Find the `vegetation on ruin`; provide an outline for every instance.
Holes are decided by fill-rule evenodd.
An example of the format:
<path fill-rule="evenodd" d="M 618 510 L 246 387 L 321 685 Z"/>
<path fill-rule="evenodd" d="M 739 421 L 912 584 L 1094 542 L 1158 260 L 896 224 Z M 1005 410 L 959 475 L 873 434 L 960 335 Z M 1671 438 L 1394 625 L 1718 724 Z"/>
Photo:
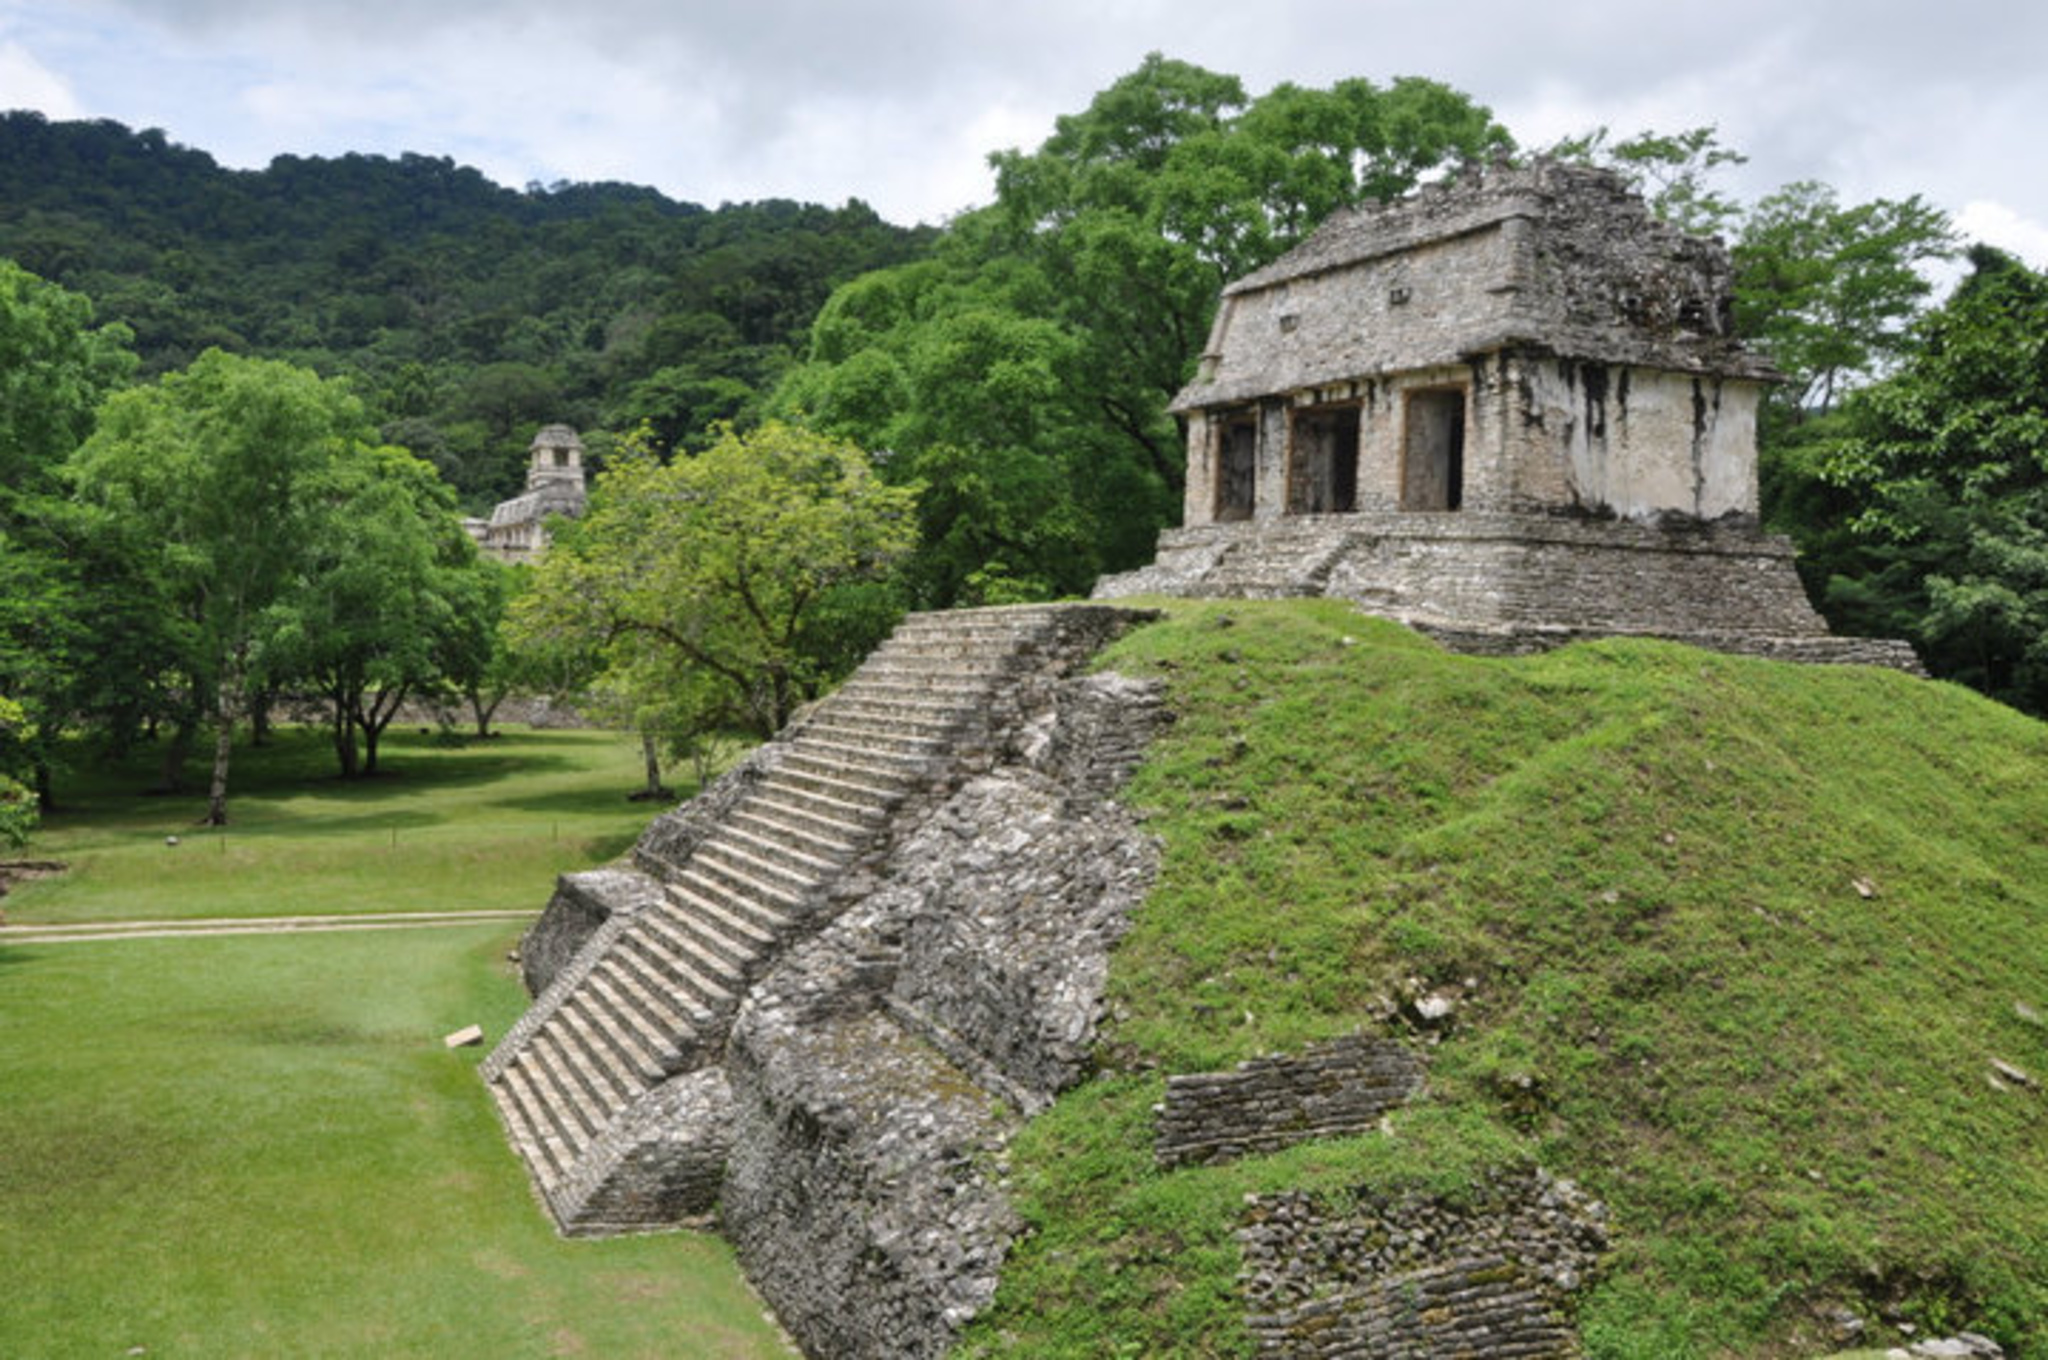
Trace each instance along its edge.
<path fill-rule="evenodd" d="M 1156 744 L 1127 795 L 1165 845 L 1164 873 L 1114 960 L 1102 1072 L 1025 1130 L 1012 1170 L 1029 1230 L 968 1353 L 1050 1356 L 1245 1354 L 1232 1233 L 1244 1193 L 1300 1187 L 1331 1195 L 1416 1185 L 1452 1195 L 1483 1166 L 1528 1160 L 1575 1179 L 1612 1208 L 1615 1249 L 1579 1313 L 1589 1354 L 1597 1357 L 1794 1356 L 1832 1349 L 1824 1308 L 1849 1306 L 1880 1336 L 1890 1321 L 1993 1334 L 2016 1356 L 2048 1357 L 2048 1092 L 1995 1077 L 1994 1059 L 2048 1081 L 2048 727 L 1955 687 L 1884 672 L 1779 665 L 1651 642 L 1595 642 L 1524 660 L 1465 659 L 1335 602 L 1168 604 L 1170 617 L 1113 647 L 1102 665 L 1166 678 L 1180 719 Z M 1453 1028 L 1430 1052 L 1430 1093 L 1378 1134 L 1164 1174 L 1151 1165 L 1150 1114 L 1168 1072 L 1204 1071 L 1356 1029 L 1410 1031 L 1391 1013 L 1421 990 L 1457 988 Z"/>
<path fill-rule="evenodd" d="M 770 1356 L 787 1354 L 722 1242 L 700 1233 L 566 1243 L 537 1208 L 474 1072 L 483 1049 L 444 1050 L 440 1036 L 475 1022 L 494 1040 L 522 1011 L 526 998 L 505 958 L 523 923 L 510 921 L 452 928 L 0 946 L 0 1239 L 7 1243 L 11 1283 L 0 1316 L 0 1352 L 9 1355 L 421 1355 L 494 1357 L 568 1354 Z M 619 733 L 514 731 L 460 748 L 394 733 L 387 779 L 351 785 L 325 778 L 321 735 L 294 731 L 244 758 L 243 821 L 222 840 L 164 838 L 190 832 L 164 800 L 135 797 L 137 768 L 88 782 L 72 809 L 53 817 L 38 852 L 70 860 L 71 875 L 19 885 L 5 901 L 11 922 L 536 907 L 556 870 L 588 866 L 623 848 L 647 815 L 620 795 L 635 778 L 637 753 Z"/>

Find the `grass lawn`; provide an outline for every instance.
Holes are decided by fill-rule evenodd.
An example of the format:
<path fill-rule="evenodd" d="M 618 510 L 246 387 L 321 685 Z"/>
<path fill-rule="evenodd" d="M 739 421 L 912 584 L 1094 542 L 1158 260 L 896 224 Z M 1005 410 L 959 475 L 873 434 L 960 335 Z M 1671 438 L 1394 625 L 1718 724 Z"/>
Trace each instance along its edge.
<path fill-rule="evenodd" d="M 0 1356 L 773 1356 L 787 1353 L 719 1240 L 686 1233 L 571 1244 L 552 1233 L 499 1129 L 475 1070 L 483 1050 L 445 1051 L 439 1036 L 472 1021 L 501 1035 L 525 1005 L 505 958 L 520 929 L 515 922 L 423 930 L 0 946 L 0 1249 L 9 1280 L 0 1299 Z M 458 752 L 403 744 L 391 751 L 395 776 L 358 787 L 297 787 L 287 775 L 296 736 L 271 765 L 249 761 L 224 854 L 197 838 L 171 851 L 160 843 L 190 810 L 159 800 L 83 798 L 31 849 L 77 865 L 73 881 L 35 884 L 7 900 L 14 921 L 424 907 L 541 906 L 554 871 L 589 864 L 620 849 L 650 814 L 622 798 L 637 776 L 634 750 L 607 733 L 516 734 Z M 265 888 L 241 892 L 223 859 Z"/>
<path fill-rule="evenodd" d="M 204 809 L 203 768 L 192 771 L 203 791 L 178 797 L 141 794 L 156 775 L 149 754 L 126 766 L 82 772 L 60 783 L 61 810 L 47 816 L 28 853 L 70 863 L 69 874 L 22 885 L 6 898 L 3 910 L 13 924 L 426 910 L 539 909 L 555 874 L 610 859 L 629 846 L 654 812 L 624 797 L 641 782 L 639 747 L 615 732 L 506 730 L 494 739 L 454 747 L 412 730 L 387 734 L 378 777 L 346 782 L 334 777 L 330 745 L 318 729 L 286 728 L 264 749 L 243 748 L 235 757 L 226 829 L 194 825 Z"/>

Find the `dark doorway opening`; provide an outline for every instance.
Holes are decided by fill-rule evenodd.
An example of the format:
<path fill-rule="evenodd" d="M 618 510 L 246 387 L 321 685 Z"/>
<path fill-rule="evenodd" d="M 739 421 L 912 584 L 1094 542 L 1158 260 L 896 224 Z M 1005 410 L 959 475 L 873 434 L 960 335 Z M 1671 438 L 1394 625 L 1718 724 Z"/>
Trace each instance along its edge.
<path fill-rule="evenodd" d="M 1252 519 L 1255 505 L 1257 428 L 1255 420 L 1248 418 L 1230 419 L 1220 432 L 1215 517 L 1220 523 Z"/>
<path fill-rule="evenodd" d="M 1466 393 L 1461 389 L 1425 389 L 1406 395 L 1403 453 L 1402 508 L 1408 510 L 1457 510 L 1462 501 Z"/>
<path fill-rule="evenodd" d="M 1296 414 L 1293 422 L 1289 496 L 1289 511 L 1296 514 L 1345 513 L 1357 510 L 1360 409 L 1355 406 L 1310 409 Z"/>

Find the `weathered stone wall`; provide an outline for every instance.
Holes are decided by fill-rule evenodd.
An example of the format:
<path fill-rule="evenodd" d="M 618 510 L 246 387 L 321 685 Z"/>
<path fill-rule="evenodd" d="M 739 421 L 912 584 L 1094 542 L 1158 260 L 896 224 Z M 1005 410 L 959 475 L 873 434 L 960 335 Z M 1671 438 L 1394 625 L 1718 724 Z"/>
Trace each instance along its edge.
<path fill-rule="evenodd" d="M 1018 708 L 992 767 L 960 788 L 876 869 L 872 888 L 762 980 L 734 1023 L 725 1063 L 735 1098 L 720 1218 L 753 1282 L 809 1355 L 840 1357 L 935 1357 L 991 1298 L 1015 1224 L 1000 1187 L 1000 1151 L 1021 1118 L 1083 1075 L 1100 1010 L 1109 949 L 1156 874 L 1157 847 L 1111 798 L 1163 717 L 1159 687 L 1108 675 L 1051 682 Z"/>
<path fill-rule="evenodd" d="M 607 921 L 615 915 L 628 915 L 645 907 L 659 892 L 658 886 L 643 875 L 619 869 L 601 869 L 559 876 L 554 894 L 536 922 L 523 936 L 518 950 L 522 980 L 530 996 L 539 996 Z"/>
<path fill-rule="evenodd" d="M 1606 1211 L 1576 1187 L 1538 1170 L 1502 1172 L 1454 1203 L 1417 1194 L 1397 1198 L 1363 1195 L 1348 1210 L 1299 1192 L 1258 1197 L 1248 1205 L 1238 1236 L 1243 1257 L 1240 1284 L 1252 1311 L 1248 1321 L 1262 1355 L 1300 1360 L 1365 1355 L 1395 1360 L 1439 1360 L 1443 1357 L 1572 1357 L 1580 1353 L 1570 1315 L 1573 1298 L 1590 1280 L 1607 1245 Z"/>
<path fill-rule="evenodd" d="M 1755 435 L 1760 383 L 1628 366 L 1607 366 L 1531 354 L 1507 357 L 1504 390 L 1514 393 L 1514 408 L 1503 432 L 1507 465 L 1527 472 L 1497 507 L 1473 501 L 1474 508 L 1522 509 L 1566 505 L 1636 520 L 1674 512 L 1702 520 L 1757 513 Z M 1543 480 L 1548 475 L 1562 475 L 1562 486 Z"/>
<path fill-rule="evenodd" d="M 1353 1135 L 1373 1128 L 1383 1115 L 1417 1095 L 1425 1082 L 1423 1061 L 1409 1048 L 1396 1040 L 1354 1035 L 1311 1046 L 1300 1056 L 1279 1055 L 1251 1060 L 1228 1072 L 1176 1075 L 1168 1077 L 1165 1102 L 1155 1108 L 1155 1158 L 1164 1166 L 1221 1161 L 1252 1153 L 1270 1151 L 1312 1139 Z"/>

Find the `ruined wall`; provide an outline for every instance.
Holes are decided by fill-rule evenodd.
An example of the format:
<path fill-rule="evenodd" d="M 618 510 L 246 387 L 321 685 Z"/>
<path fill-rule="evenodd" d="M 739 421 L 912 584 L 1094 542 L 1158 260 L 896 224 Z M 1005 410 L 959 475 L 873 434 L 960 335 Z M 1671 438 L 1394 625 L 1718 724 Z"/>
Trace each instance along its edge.
<path fill-rule="evenodd" d="M 1250 1305 L 1249 1325 L 1261 1355 L 1306 1360 L 1364 1355 L 1410 1360 L 1457 1356 L 1573 1357 L 1581 1353 L 1569 1314 L 1574 1297 L 1591 1278 L 1607 1245 L 1606 1209 L 1569 1183 L 1535 1169 L 1502 1172 L 1458 1198 L 1361 1196 L 1348 1210 L 1302 1192 L 1260 1196 L 1248 1204 L 1238 1236 L 1243 1255 L 1240 1282 Z"/>
<path fill-rule="evenodd" d="M 1312 1046 L 1300 1056 L 1280 1055 L 1251 1060 L 1228 1072 L 1175 1075 L 1168 1077 L 1165 1102 L 1155 1108 L 1155 1158 L 1164 1167 L 1226 1160 L 1318 1138 L 1353 1135 L 1374 1127 L 1382 1116 L 1420 1093 L 1424 1079 L 1424 1063 L 1411 1049 L 1398 1041 L 1355 1035 Z"/>

